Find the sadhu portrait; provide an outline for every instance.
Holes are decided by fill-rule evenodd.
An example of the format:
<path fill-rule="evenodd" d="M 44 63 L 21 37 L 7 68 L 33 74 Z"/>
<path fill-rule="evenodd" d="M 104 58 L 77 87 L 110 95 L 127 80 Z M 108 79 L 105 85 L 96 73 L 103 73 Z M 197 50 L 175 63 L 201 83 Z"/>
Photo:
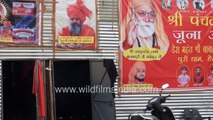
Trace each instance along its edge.
<path fill-rule="evenodd" d="M 203 68 L 202 70 L 200 66 L 197 66 L 194 71 L 194 78 L 193 78 L 195 83 L 203 83 L 204 79 L 204 73 L 205 75 Z"/>
<path fill-rule="evenodd" d="M 57 18 L 56 22 L 58 30 L 57 28 L 58 37 L 59 36 L 88 36 L 96 38 L 95 27 L 96 29 L 95 14 L 96 16 L 95 10 L 93 10 L 90 8 L 96 9 L 95 8 L 95 2 L 94 0 L 71 0 L 71 2 L 69 1 L 61 1 L 59 0 L 57 7 Z M 89 5 L 93 5 L 93 4 L 90 3 L 94 3 L 94 5 L 94 6 L 90 6 L 91 8 L 90 7 L 89 9 Z M 63 8 L 65 7 L 66 9 Z M 84 45 L 83 47 L 85 47 Z M 63 6 L 64 5 L 66 6 Z"/>
<path fill-rule="evenodd" d="M 144 62 L 136 62 L 131 66 L 128 76 L 128 84 L 143 84 L 145 81 L 146 72 L 146 68 Z"/>
<path fill-rule="evenodd" d="M 121 49 L 125 50 L 131 48 L 139 47 L 144 48 L 154 48 L 159 49 L 166 53 L 169 47 L 169 42 L 168 37 L 164 29 L 164 23 L 163 25 L 162 15 L 159 8 L 161 5 L 156 2 L 158 1 L 154 0 L 127 0 L 126 2 L 128 6 L 126 8 L 126 15 L 124 12 L 122 15 L 122 27 L 121 32 L 122 40 Z"/>

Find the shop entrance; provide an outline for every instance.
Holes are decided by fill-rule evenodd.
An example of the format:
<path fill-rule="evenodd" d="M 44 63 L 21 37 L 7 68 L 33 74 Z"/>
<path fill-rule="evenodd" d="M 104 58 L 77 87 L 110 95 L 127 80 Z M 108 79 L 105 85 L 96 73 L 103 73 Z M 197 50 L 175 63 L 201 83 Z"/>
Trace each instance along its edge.
<path fill-rule="evenodd" d="M 55 94 L 56 114 L 56 116 L 57 120 L 92 120 L 91 99 L 91 94 L 85 91 L 79 91 L 79 89 L 86 89 L 90 84 L 90 75 L 89 60 L 80 60 L 78 61 L 55 61 L 53 66 L 54 70 L 54 74 Z"/>
<path fill-rule="evenodd" d="M 4 68 L 2 70 L 3 74 L 3 116 L 4 120 L 36 120 L 36 99 L 35 95 L 32 94 L 33 72 L 34 66 L 34 61 L 3 61 L 2 67 Z"/>

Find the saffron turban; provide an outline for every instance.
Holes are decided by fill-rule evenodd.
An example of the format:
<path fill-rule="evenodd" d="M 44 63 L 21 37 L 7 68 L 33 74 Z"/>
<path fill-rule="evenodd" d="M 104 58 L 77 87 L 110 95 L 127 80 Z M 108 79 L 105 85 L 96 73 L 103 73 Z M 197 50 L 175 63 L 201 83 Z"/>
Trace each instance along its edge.
<path fill-rule="evenodd" d="M 92 11 L 90 10 L 84 5 L 82 0 L 77 0 L 76 4 L 69 5 L 67 9 L 67 14 L 70 19 L 73 18 L 79 18 L 83 23 L 86 19 L 87 16 L 89 19 L 92 13 Z"/>

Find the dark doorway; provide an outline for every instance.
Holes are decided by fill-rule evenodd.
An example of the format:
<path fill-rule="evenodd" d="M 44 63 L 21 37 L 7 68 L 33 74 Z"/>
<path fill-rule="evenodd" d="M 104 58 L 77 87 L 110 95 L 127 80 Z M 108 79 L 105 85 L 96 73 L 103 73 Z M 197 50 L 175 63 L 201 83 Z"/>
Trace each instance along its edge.
<path fill-rule="evenodd" d="M 35 97 L 32 93 L 33 73 L 34 65 L 34 61 L 3 61 L 3 114 L 4 120 L 36 120 L 36 101 Z"/>
<path fill-rule="evenodd" d="M 57 120 L 92 120 L 91 103 L 91 97 L 90 93 L 82 92 L 80 94 L 79 88 L 83 88 L 83 89 L 87 88 L 90 84 L 90 76 L 89 61 L 85 60 L 81 60 L 77 61 L 60 61 L 54 62 L 54 78 L 55 86 L 56 110 L 56 114 Z M 70 89 L 76 89 L 76 92 L 70 91 Z"/>

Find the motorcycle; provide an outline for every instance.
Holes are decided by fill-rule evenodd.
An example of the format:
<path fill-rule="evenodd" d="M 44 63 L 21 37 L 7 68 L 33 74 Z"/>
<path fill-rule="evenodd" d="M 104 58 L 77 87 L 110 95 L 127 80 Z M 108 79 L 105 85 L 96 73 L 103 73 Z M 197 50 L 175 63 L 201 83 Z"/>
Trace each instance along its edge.
<path fill-rule="evenodd" d="M 128 120 L 175 120 L 174 116 L 170 108 L 166 106 L 164 106 L 161 104 L 166 102 L 166 98 L 167 98 L 171 95 L 165 96 L 161 96 L 162 91 L 170 86 L 168 85 L 170 84 L 164 84 L 162 87 L 161 92 L 160 90 L 159 96 L 154 97 L 148 101 L 148 105 L 147 103 L 146 108 L 144 111 L 143 115 L 134 113 L 129 115 L 128 118 Z M 146 111 L 151 111 L 152 116 L 145 116 Z"/>
<path fill-rule="evenodd" d="M 171 96 L 172 95 L 162 96 L 161 94 L 163 90 L 169 87 L 169 84 L 164 84 L 162 87 L 161 92 L 160 90 L 159 96 L 154 97 L 148 101 L 148 105 L 147 103 L 146 108 L 143 113 L 144 114 L 133 113 L 128 116 L 128 120 L 175 120 L 175 118 L 170 108 L 166 106 L 162 105 L 162 103 L 165 103 L 167 98 Z M 185 120 L 202 120 L 206 119 L 211 120 L 211 117 L 206 117 L 204 118 L 200 116 L 202 115 L 198 114 L 200 115 L 195 118 L 191 119 L 189 118 L 185 118 Z M 145 116 L 146 111 L 151 111 L 151 116 Z M 191 110 L 191 108 L 186 108 L 189 109 Z"/>

